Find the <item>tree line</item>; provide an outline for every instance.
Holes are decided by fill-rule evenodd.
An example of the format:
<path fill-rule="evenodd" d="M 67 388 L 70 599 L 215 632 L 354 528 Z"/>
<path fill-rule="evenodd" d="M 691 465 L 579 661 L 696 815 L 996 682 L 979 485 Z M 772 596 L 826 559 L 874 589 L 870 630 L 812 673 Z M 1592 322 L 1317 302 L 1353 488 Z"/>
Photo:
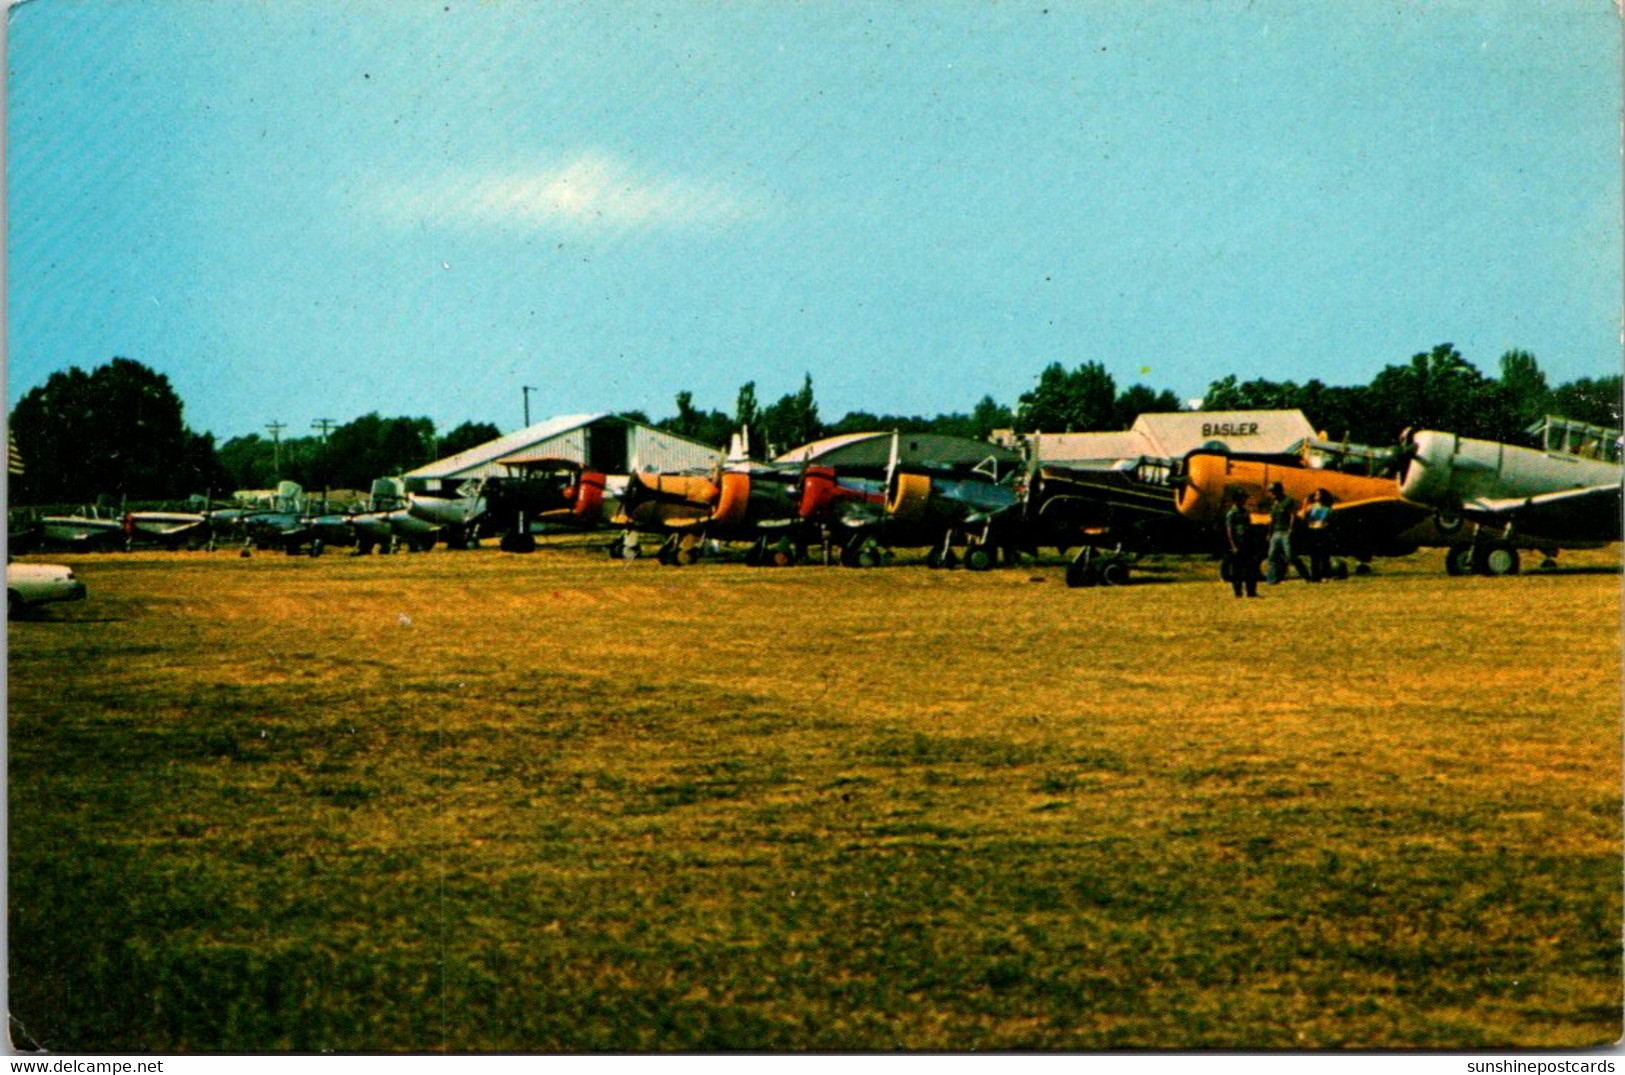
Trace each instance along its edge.
<path fill-rule="evenodd" d="M 215 444 L 214 436 L 188 428 L 182 403 L 165 376 L 125 357 L 88 371 L 71 366 L 25 394 L 10 414 L 10 431 L 24 470 L 11 476 L 12 504 L 178 500 L 193 494 L 268 488 L 289 479 L 309 489 L 367 490 L 375 478 L 401 473 L 492 440 L 501 433 L 493 423 L 466 421 L 441 437 L 427 417 L 382 417 L 375 412 L 307 433 L 285 436 L 280 425 Z M 1617 429 L 1621 424 L 1621 375 L 1585 378 L 1551 387 L 1533 354 L 1517 349 L 1502 354 L 1496 377 L 1481 372 L 1448 342 L 1381 370 L 1367 385 L 1345 386 L 1225 377 L 1210 384 L 1201 404 L 1203 410 L 1301 409 L 1316 428 L 1332 439 L 1375 445 L 1391 443 L 1405 428 L 1433 428 L 1513 443 L 1530 443 L 1526 430 L 1547 413 Z M 799 389 L 763 405 L 752 380 L 739 387 L 732 412 L 699 408 L 687 388 L 675 396 L 676 413 L 654 420 L 636 410 L 622 415 L 710 445 L 724 446 L 739 428 L 749 429 L 754 459 L 825 437 L 878 430 L 939 433 L 985 440 L 996 428 L 1027 432 L 1090 432 L 1128 429 L 1140 414 L 1184 409 L 1174 393 L 1137 383 L 1121 390 L 1104 364 L 1089 360 L 1074 368 L 1051 362 L 1010 407 L 986 395 L 967 411 L 927 416 L 851 411 L 831 423 L 821 419 L 810 372 Z"/>

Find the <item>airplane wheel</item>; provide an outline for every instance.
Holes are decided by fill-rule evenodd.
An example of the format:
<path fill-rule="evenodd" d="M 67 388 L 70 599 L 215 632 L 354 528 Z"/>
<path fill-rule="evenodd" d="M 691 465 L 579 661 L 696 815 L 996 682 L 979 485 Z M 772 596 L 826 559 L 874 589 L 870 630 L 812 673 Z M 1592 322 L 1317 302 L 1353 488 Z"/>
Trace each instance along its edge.
<path fill-rule="evenodd" d="M 700 557 L 700 550 L 696 547 L 680 549 L 677 554 L 677 562 L 682 565 L 691 565 L 697 562 Z"/>
<path fill-rule="evenodd" d="M 1476 565 L 1482 574 L 1496 577 L 1517 574 L 1520 566 L 1519 555 L 1516 549 L 1503 543 L 1493 543 L 1480 551 L 1476 559 Z"/>
<path fill-rule="evenodd" d="M 1130 569 L 1128 564 L 1122 560 L 1112 559 L 1102 564 L 1099 569 L 1099 580 L 1102 585 L 1111 586 L 1119 586 L 1128 584 L 1130 576 Z"/>
<path fill-rule="evenodd" d="M 1069 588 L 1090 587 L 1096 585 L 1099 581 L 1097 568 L 1095 564 L 1086 561 L 1080 557 L 1069 563 L 1066 573 L 1066 581 Z"/>
<path fill-rule="evenodd" d="M 1354 573 L 1359 576 L 1365 576 L 1370 574 L 1372 569 L 1369 563 L 1362 562 L 1357 564 L 1354 569 Z"/>
<path fill-rule="evenodd" d="M 745 557 L 745 564 L 752 567 L 761 566 L 763 562 L 763 551 L 758 544 L 753 544 L 747 551 Z"/>
<path fill-rule="evenodd" d="M 1458 510 L 1441 510 L 1436 515 L 1434 520 L 1436 529 L 1442 534 L 1451 535 L 1459 531 L 1463 525 L 1464 519 Z"/>
<path fill-rule="evenodd" d="M 969 547 L 964 556 L 964 565 L 967 570 L 976 571 L 985 571 L 991 569 L 993 565 L 993 556 L 990 550 L 983 546 L 978 545 Z"/>
<path fill-rule="evenodd" d="M 858 566 L 866 568 L 872 568 L 880 566 L 882 557 L 879 548 L 865 548 L 858 554 Z"/>
<path fill-rule="evenodd" d="M 783 567 L 793 566 L 796 562 L 796 555 L 794 551 L 790 549 L 781 548 L 773 551 L 772 556 L 772 562 L 774 566 Z"/>
<path fill-rule="evenodd" d="M 499 542 L 499 548 L 505 552 L 520 554 L 532 553 L 536 551 L 537 545 L 534 534 L 510 532 L 503 535 Z"/>
<path fill-rule="evenodd" d="M 1458 577 L 1470 574 L 1473 569 L 1473 553 L 1470 545 L 1452 546 L 1447 552 L 1445 563 L 1447 575 L 1454 577 Z"/>
<path fill-rule="evenodd" d="M 928 551 L 926 559 L 927 566 L 932 569 L 940 569 L 942 566 L 942 549 L 934 547 Z"/>
<path fill-rule="evenodd" d="M 959 558 L 952 550 L 944 551 L 941 559 L 942 563 L 941 566 L 948 569 L 953 569 L 957 567 L 959 563 Z"/>
<path fill-rule="evenodd" d="M 324 547 L 323 543 L 319 539 L 312 542 L 309 551 L 309 556 L 313 558 L 318 557 L 322 554 Z"/>

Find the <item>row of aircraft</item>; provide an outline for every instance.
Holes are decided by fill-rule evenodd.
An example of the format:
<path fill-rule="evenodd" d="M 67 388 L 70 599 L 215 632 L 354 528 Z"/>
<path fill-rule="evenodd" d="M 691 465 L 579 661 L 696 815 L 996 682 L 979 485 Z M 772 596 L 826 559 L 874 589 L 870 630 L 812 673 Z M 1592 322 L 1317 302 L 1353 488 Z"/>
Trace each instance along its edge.
<path fill-rule="evenodd" d="M 192 513 L 132 513 L 117 519 L 53 516 L 42 521 L 44 539 L 78 547 L 146 542 L 174 547 L 201 536 L 294 553 L 346 545 L 358 551 L 463 547 L 495 533 L 506 552 L 534 552 L 538 532 L 619 528 L 611 555 L 639 556 L 641 535 L 658 535 L 657 558 L 664 564 L 690 564 L 726 543 L 743 543 L 747 563 L 785 565 L 808 559 L 814 549 L 846 566 L 874 566 L 892 549 L 924 549 L 929 566 L 984 570 L 1046 547 L 1077 551 L 1066 572 L 1069 585 L 1121 584 L 1143 553 L 1216 553 L 1220 546 L 1218 524 L 1237 491 L 1246 491 L 1255 510 L 1266 509 L 1275 482 L 1300 503 L 1319 491 L 1331 494 L 1330 554 L 1367 570 L 1372 559 L 1444 546 L 1449 573 L 1510 574 L 1520 570 L 1520 552 L 1536 551 L 1550 564 L 1562 548 L 1596 547 L 1621 540 L 1622 475 L 1619 432 L 1553 419 L 1546 422 L 1543 448 L 1528 448 L 1434 431 L 1407 432 L 1396 449 L 1380 450 L 1311 439 L 1285 454 L 1247 454 L 1207 445 L 1174 460 L 1138 458 L 1097 465 L 1043 463 L 1001 471 L 992 458 L 971 469 L 900 464 L 896 433 L 886 465 L 867 468 L 750 460 L 743 430 L 722 464 L 704 473 L 605 475 L 561 459 L 530 466 L 522 477 L 471 480 L 449 497 L 406 492 L 398 479 L 380 479 L 366 502 L 344 513 L 313 510 L 296 485 L 284 482 L 267 503 Z"/>

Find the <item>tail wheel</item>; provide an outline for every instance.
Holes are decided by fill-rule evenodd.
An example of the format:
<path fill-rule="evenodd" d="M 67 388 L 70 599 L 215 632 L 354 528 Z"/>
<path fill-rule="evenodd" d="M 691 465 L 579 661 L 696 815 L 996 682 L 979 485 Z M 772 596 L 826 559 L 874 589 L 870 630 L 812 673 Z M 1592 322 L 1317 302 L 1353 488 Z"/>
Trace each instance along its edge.
<path fill-rule="evenodd" d="M 994 563 L 993 553 L 986 546 L 975 545 L 968 548 L 964 555 L 964 565 L 967 570 L 978 571 L 985 571 L 990 569 Z"/>

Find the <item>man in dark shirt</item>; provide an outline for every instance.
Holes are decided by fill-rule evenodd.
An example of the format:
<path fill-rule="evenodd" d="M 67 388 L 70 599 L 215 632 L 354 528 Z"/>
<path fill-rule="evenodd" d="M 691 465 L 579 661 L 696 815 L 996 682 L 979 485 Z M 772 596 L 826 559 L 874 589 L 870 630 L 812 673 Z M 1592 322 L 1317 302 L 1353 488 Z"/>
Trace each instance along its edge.
<path fill-rule="evenodd" d="M 1290 572 L 1293 558 L 1291 544 L 1292 529 L 1296 521 L 1298 505 L 1295 499 L 1287 494 L 1281 482 L 1277 481 L 1271 485 L 1270 525 L 1267 558 L 1267 581 L 1272 586 L 1283 580 Z"/>
<path fill-rule="evenodd" d="M 1247 597 L 1257 597 L 1259 551 L 1258 528 L 1254 526 L 1247 505 L 1248 495 L 1245 490 L 1238 489 L 1233 494 L 1233 504 L 1224 517 L 1224 525 L 1229 550 L 1230 580 L 1236 597 L 1242 597 L 1244 589 Z"/>

